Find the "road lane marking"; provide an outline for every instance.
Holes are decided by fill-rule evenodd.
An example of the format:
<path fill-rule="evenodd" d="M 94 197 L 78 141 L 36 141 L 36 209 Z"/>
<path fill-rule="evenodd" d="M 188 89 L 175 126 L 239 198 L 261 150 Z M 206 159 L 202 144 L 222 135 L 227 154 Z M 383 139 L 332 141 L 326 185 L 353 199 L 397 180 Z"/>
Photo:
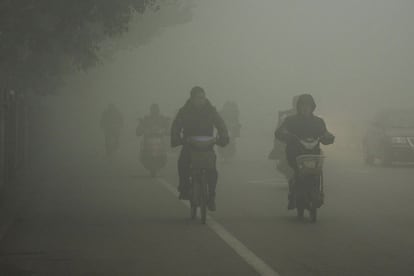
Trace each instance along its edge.
<path fill-rule="evenodd" d="M 237 254 L 261 276 L 281 276 L 277 272 L 256 255 L 240 241 L 229 232 L 218 222 L 212 217 L 208 214 L 207 224 L 228 246 L 234 250 Z M 165 188 L 178 198 L 178 192 L 175 187 L 162 178 L 157 178 L 157 181 L 162 184 Z M 188 208 L 190 208 L 190 205 L 188 201 L 183 201 L 179 201 L 184 204 Z"/>

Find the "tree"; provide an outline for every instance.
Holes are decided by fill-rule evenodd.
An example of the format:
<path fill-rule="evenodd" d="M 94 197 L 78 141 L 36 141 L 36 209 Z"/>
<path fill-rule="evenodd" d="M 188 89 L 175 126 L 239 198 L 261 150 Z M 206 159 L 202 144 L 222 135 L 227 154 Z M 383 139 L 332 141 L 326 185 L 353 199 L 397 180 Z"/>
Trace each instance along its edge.
<path fill-rule="evenodd" d="M 38 93 L 52 93 L 60 82 L 64 73 L 77 69 L 84 70 L 99 63 L 99 50 L 103 41 L 123 33 L 128 30 L 128 25 L 134 15 L 143 13 L 148 10 L 157 11 L 168 0 L 14 0 L 0 0 L 0 84 L 4 90 L 13 89 L 20 92 L 32 90 Z"/>

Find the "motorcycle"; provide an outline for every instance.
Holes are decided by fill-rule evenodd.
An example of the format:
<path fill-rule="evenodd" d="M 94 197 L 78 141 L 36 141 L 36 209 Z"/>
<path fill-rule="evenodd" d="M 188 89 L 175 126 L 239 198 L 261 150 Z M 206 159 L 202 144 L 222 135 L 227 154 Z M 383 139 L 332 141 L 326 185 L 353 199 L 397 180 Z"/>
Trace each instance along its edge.
<path fill-rule="evenodd" d="M 305 209 L 309 211 L 310 218 L 311 222 L 316 222 L 317 218 L 317 210 L 322 206 L 324 201 L 323 178 L 323 165 L 325 157 L 322 153 L 318 154 L 308 154 L 305 152 L 314 152 L 319 145 L 320 139 L 309 138 L 305 139 L 298 139 L 304 150 L 305 154 L 299 155 L 296 159 L 298 170 L 295 176 L 295 199 L 298 218 L 303 218 Z"/>
<path fill-rule="evenodd" d="M 145 133 L 141 142 L 140 159 L 143 165 L 146 169 L 150 171 L 151 177 L 156 177 L 159 170 L 165 167 L 167 160 L 167 150 L 165 140 L 165 134 L 162 130 L 157 128 L 153 128 Z"/>
<path fill-rule="evenodd" d="M 212 149 L 216 143 L 216 138 L 207 136 L 188 137 L 188 143 L 190 146 L 190 155 L 191 161 L 190 166 L 191 170 L 190 185 L 190 199 L 191 211 L 190 215 L 191 219 L 195 219 L 197 215 L 197 210 L 200 210 L 201 221 L 202 225 L 206 223 L 207 211 L 207 204 L 209 200 L 209 188 L 207 176 L 208 171 L 215 168 L 216 155 Z"/>

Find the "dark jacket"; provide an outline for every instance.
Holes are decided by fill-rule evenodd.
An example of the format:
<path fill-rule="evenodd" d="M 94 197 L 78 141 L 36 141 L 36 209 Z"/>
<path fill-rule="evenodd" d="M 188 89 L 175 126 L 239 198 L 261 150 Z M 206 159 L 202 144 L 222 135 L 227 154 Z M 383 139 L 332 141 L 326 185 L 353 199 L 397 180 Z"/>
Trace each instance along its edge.
<path fill-rule="evenodd" d="M 140 122 L 136 130 L 136 135 L 139 136 L 150 134 L 153 128 L 159 129 L 161 132 L 167 134 L 170 123 L 170 119 L 160 114 L 161 115 L 149 115 L 140 120 Z"/>
<path fill-rule="evenodd" d="M 203 107 L 199 109 L 196 108 L 188 101 L 179 111 L 172 124 L 171 133 L 171 147 L 181 146 L 187 137 L 196 136 L 214 136 L 214 128 L 216 128 L 218 133 L 218 138 L 217 145 L 224 146 L 229 143 L 229 135 L 225 123 L 215 108 L 209 102 Z"/>
<path fill-rule="evenodd" d="M 307 153 L 316 154 L 320 154 L 320 147 L 318 146 L 314 151 L 310 152 L 305 152 L 298 139 L 315 138 L 321 138 L 321 143 L 325 145 L 332 144 L 334 137 L 328 132 L 324 121 L 319 117 L 313 115 L 309 117 L 305 117 L 299 114 L 298 114 L 287 117 L 280 127 L 276 130 L 275 135 L 276 139 L 283 141 L 287 144 L 286 151 L 288 161 L 290 165 L 294 167 L 296 166 L 295 161 L 297 156 Z"/>

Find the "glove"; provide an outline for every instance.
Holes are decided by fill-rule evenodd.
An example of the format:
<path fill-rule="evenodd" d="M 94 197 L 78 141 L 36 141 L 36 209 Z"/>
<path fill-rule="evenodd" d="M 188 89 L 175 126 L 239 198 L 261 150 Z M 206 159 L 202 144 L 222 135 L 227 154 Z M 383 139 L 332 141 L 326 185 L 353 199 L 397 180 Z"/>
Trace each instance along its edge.
<path fill-rule="evenodd" d="M 326 132 L 321 138 L 321 143 L 324 145 L 328 145 L 333 144 L 335 140 L 335 136 L 332 134 L 328 132 Z"/>

